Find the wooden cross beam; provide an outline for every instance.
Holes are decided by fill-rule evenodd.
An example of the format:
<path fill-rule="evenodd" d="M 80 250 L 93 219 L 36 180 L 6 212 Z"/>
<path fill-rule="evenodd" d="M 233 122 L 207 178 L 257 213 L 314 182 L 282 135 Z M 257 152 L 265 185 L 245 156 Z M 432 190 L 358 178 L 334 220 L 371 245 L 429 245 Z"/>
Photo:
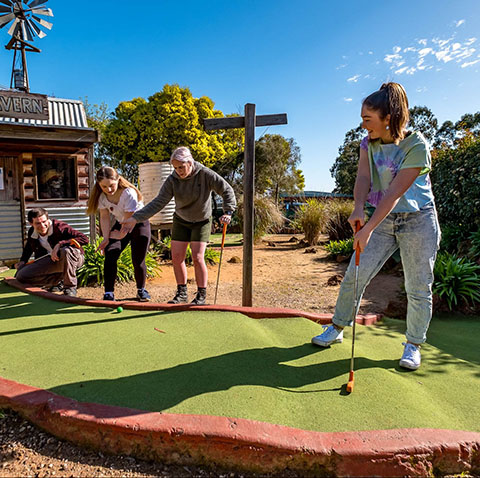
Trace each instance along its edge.
<path fill-rule="evenodd" d="M 238 117 L 203 119 L 205 130 L 245 128 L 244 169 L 243 187 L 244 197 L 243 253 L 243 273 L 242 306 L 252 306 L 253 276 L 253 253 L 254 219 L 254 185 L 255 163 L 255 126 L 267 126 L 287 124 L 287 114 L 262 115 L 255 116 L 255 104 L 245 104 L 245 117 Z"/>

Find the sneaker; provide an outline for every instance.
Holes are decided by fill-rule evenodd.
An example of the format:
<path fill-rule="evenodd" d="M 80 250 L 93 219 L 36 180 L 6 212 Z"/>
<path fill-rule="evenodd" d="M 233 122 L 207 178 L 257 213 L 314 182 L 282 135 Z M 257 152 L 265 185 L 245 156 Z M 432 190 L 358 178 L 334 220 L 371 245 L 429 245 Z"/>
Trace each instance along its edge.
<path fill-rule="evenodd" d="M 194 299 L 192 300 L 191 304 L 196 305 L 205 305 L 206 301 L 206 288 L 199 288 Z"/>
<path fill-rule="evenodd" d="M 421 358 L 420 347 L 413 344 L 406 342 L 401 344 L 405 346 L 402 357 L 399 362 L 399 366 L 412 370 L 416 370 L 420 367 L 421 363 Z"/>
<path fill-rule="evenodd" d="M 168 301 L 169 304 L 174 304 L 187 303 L 188 299 L 187 285 L 178 285 L 176 294 L 172 300 Z"/>
<path fill-rule="evenodd" d="M 61 280 L 59 283 L 47 289 L 50 292 L 55 293 L 62 292 L 64 289 L 63 283 Z"/>
<path fill-rule="evenodd" d="M 343 343 L 343 330 L 339 330 L 332 325 L 328 326 L 323 326 L 323 333 L 312 338 L 311 342 L 316 345 L 323 347 L 327 347 L 335 343 Z"/>
<path fill-rule="evenodd" d="M 76 287 L 65 287 L 63 290 L 63 294 L 67 296 L 74 297 L 78 296 L 77 295 L 77 291 Z"/>
<path fill-rule="evenodd" d="M 105 292 L 103 298 L 103 300 L 110 301 L 115 301 L 114 294 L 113 292 Z"/>
<path fill-rule="evenodd" d="M 151 300 L 151 297 L 146 289 L 142 288 L 137 290 L 137 299 L 142 302 L 146 302 Z"/>

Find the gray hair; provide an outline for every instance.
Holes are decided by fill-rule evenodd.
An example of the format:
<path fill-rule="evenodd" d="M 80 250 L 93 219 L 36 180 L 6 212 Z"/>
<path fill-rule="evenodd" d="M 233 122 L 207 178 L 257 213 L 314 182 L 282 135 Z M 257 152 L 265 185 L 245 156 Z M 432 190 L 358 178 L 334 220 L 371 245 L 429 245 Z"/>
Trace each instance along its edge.
<path fill-rule="evenodd" d="M 177 147 L 173 152 L 171 156 L 170 161 L 175 160 L 182 162 L 192 162 L 192 164 L 194 160 L 190 150 L 188 147 Z"/>

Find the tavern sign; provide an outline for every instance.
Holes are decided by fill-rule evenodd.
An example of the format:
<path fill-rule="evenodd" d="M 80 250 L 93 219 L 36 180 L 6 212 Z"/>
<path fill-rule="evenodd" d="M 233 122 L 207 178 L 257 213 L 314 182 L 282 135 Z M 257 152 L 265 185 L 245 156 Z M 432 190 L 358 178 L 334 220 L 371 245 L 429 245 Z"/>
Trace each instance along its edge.
<path fill-rule="evenodd" d="M 28 119 L 49 120 L 48 105 L 48 100 L 46 95 L 32 94 L 28 94 L 21 92 L 8 91 L 4 90 L 0 90 L 0 117 L 21 118 Z"/>

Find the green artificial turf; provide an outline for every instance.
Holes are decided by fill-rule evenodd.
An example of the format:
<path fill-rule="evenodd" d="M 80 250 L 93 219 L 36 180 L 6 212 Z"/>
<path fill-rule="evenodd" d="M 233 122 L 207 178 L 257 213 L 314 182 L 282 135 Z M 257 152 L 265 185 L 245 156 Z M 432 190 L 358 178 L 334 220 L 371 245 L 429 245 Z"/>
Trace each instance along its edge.
<path fill-rule="evenodd" d="M 417 372 L 404 371 L 397 366 L 402 348 L 404 322 L 386 319 L 380 326 L 357 327 L 354 393 L 347 395 L 345 389 L 350 364 L 351 330 L 346 330 L 344 343 L 324 350 L 310 344 L 311 337 L 321 332 L 321 326 L 303 318 L 255 320 L 237 313 L 215 312 L 144 312 L 128 310 L 118 313 L 109 309 L 70 305 L 46 300 L 19 292 L 0 283 L 0 376 L 83 401 L 102 403 L 153 411 L 231 416 L 258 420 L 310 430 L 333 431 L 426 427 L 480 431 L 480 353 L 478 345 L 480 318 L 451 317 L 434 318 L 429 333 L 429 342 L 422 348 L 424 364 Z"/>
<path fill-rule="evenodd" d="M 224 247 L 240 247 L 243 243 L 243 234 L 231 234 L 227 233 L 225 239 Z M 222 240 L 222 233 L 217 233 L 215 234 L 211 234 L 210 239 L 211 247 L 220 247 Z"/>

